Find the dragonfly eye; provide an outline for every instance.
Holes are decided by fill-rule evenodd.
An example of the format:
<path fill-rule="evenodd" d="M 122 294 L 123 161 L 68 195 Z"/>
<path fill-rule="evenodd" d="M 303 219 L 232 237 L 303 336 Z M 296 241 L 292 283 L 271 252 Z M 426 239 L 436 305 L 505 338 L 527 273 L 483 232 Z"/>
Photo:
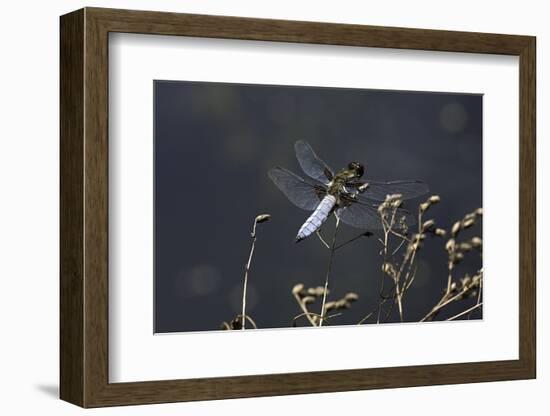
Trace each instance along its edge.
<path fill-rule="evenodd" d="M 352 162 L 348 164 L 348 169 L 355 171 L 357 177 L 362 177 L 364 173 L 364 166 L 357 162 Z"/>

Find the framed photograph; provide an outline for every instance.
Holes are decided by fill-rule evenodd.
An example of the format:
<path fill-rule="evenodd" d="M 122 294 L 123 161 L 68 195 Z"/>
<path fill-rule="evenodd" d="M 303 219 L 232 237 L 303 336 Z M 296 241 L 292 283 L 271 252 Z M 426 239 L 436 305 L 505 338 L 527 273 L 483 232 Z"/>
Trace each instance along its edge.
<path fill-rule="evenodd" d="M 60 398 L 83 407 L 93 407 L 536 378 L 535 277 L 535 37 L 91 8 L 61 16 L 61 383 Z"/>

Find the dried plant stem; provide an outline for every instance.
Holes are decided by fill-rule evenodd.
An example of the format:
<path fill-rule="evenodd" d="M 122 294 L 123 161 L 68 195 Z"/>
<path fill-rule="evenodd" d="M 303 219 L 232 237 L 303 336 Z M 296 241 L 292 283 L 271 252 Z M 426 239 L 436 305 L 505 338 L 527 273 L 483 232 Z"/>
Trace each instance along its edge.
<path fill-rule="evenodd" d="M 384 299 L 383 295 L 385 274 L 382 274 L 379 292 L 379 297 L 377 309 L 377 324 L 380 323 L 381 310 L 383 305 L 386 301 L 388 299 Z"/>
<path fill-rule="evenodd" d="M 324 246 L 328 249 L 330 249 L 330 246 L 325 240 L 321 234 L 319 230 L 318 231 L 317 229 L 316 234 Z"/>
<path fill-rule="evenodd" d="M 415 263 L 415 258 L 419 245 L 408 239 L 409 245 L 398 273 L 396 277 L 396 297 L 399 308 L 400 318 L 403 322 L 403 309 L 402 305 L 405 292 L 412 284 L 416 275 L 416 271 L 411 275 L 412 268 Z M 423 225 L 422 211 L 419 209 L 417 218 L 418 226 L 418 235 L 422 235 L 425 231 Z M 401 289 L 399 287 L 399 283 L 404 270 L 408 263 L 407 269 Z"/>
<path fill-rule="evenodd" d="M 303 312 L 303 314 L 297 316 L 294 320 L 304 315 L 305 315 L 312 326 L 316 326 L 316 324 L 312 316 L 313 314 L 307 308 L 303 301 L 297 293 L 293 293 L 293 295 L 298 304 Z"/>
<path fill-rule="evenodd" d="M 408 242 L 411 242 L 411 240 L 404 235 L 399 233 L 392 229 L 390 229 L 389 232 L 390 233 L 395 236 Z"/>
<path fill-rule="evenodd" d="M 329 281 L 330 274 L 335 250 L 336 239 L 340 221 L 339 217 L 335 213 L 336 224 L 333 236 L 327 269 L 324 288 L 322 303 L 321 310 L 321 314 L 320 312 L 321 317 L 318 326 L 321 327 L 325 318 L 325 310 Z"/>
<path fill-rule="evenodd" d="M 472 288 L 467 286 L 466 286 L 455 295 L 451 296 L 450 293 L 445 293 L 441 299 L 432 309 L 429 313 L 420 320 L 421 323 L 430 319 L 443 308 L 449 304 L 453 302 L 463 298 L 463 296 Z M 478 304 L 482 304 L 479 301 Z"/>
<path fill-rule="evenodd" d="M 242 330 L 245 330 L 245 325 L 246 319 L 243 318 L 246 316 L 246 296 L 247 292 L 248 276 L 253 255 L 255 246 L 256 239 L 255 232 L 252 233 L 252 241 L 248 261 L 245 267 L 244 282 L 243 288 L 242 307 L 242 315 L 241 313 L 242 321 Z M 256 222 L 254 224 L 254 229 L 255 231 Z"/>
<path fill-rule="evenodd" d="M 363 318 L 359 321 L 357 325 L 360 325 L 367 321 L 374 313 L 374 311 L 368 314 Z"/>
<path fill-rule="evenodd" d="M 378 307 L 375 308 L 375 309 L 370 312 L 358 322 L 358 325 L 363 323 L 367 321 L 370 317 L 377 313 Z M 382 307 L 389 299 L 394 299 L 395 295 L 386 296 L 381 292 L 383 294 L 379 297 L 381 297 L 381 301 L 379 303 Z M 392 303 L 389 311 L 386 315 L 386 320 L 389 315 L 390 312 L 391 314 L 391 307 L 392 309 L 394 303 Z"/>
<path fill-rule="evenodd" d="M 258 224 L 270 220 L 270 214 L 262 214 L 255 217 L 254 221 L 252 231 L 250 235 L 251 239 L 251 246 L 247 263 L 246 262 L 245 268 L 243 288 L 242 307 L 242 312 L 241 316 L 242 320 L 242 330 L 245 330 L 246 324 L 246 296 L 247 292 L 248 276 L 254 252 L 256 240 L 256 228 Z"/>
<path fill-rule="evenodd" d="M 418 211 L 417 218 L 418 229 L 416 235 L 411 239 L 407 238 L 406 236 L 395 233 L 393 234 L 403 239 L 402 240 L 400 245 L 396 251 L 397 251 L 406 240 L 408 243 L 407 249 L 402 262 L 394 279 L 396 291 L 395 296 L 399 309 L 400 317 L 401 321 L 403 321 L 403 300 L 405 293 L 411 286 L 416 276 L 417 268 L 415 264 L 415 258 L 420 246 L 421 236 L 423 236 L 427 229 L 424 223 L 423 214 L 425 210 L 421 206 Z M 386 318 L 387 319 L 391 313 L 391 309 Z M 430 198 L 427 202 L 431 200 Z"/>
<path fill-rule="evenodd" d="M 456 319 L 473 311 L 482 306 L 483 303 L 482 302 L 475 303 L 477 304 L 473 306 L 464 311 L 457 314 L 447 319 L 447 321 L 455 320 Z"/>
<path fill-rule="evenodd" d="M 384 238 L 382 242 L 383 246 L 383 254 L 384 266 L 388 265 L 389 257 L 389 235 L 393 234 L 403 238 L 400 234 L 395 232 L 393 229 L 395 222 L 398 207 L 396 206 L 392 208 L 390 222 L 387 221 L 384 215 L 381 215 L 384 235 Z M 377 319 L 377 323 L 380 323 L 381 310 L 382 306 L 385 302 L 383 296 L 385 271 L 383 271 L 380 288 L 378 306 Z M 399 295 L 399 282 L 397 278 L 393 278 L 397 296 L 396 297 L 396 301 L 399 305 L 400 320 L 403 321 L 403 313 L 401 301 Z"/>
<path fill-rule="evenodd" d="M 320 321 L 321 319 L 321 315 L 311 312 L 306 312 L 308 313 L 303 313 L 294 317 L 293 320 L 293 322 L 304 316 L 308 317 L 308 319 L 312 317 L 312 316 L 318 318 Z M 337 314 L 330 315 L 324 318 L 327 319 L 328 321 L 328 319 L 342 315 L 342 313 L 335 313 Z"/>
<path fill-rule="evenodd" d="M 394 256 L 402 247 L 408 240 L 406 237 L 402 237 L 402 240 L 396 248 L 392 251 L 391 256 Z"/>
<path fill-rule="evenodd" d="M 452 319 L 462 316 L 471 312 L 481 305 L 481 296 L 483 276 L 483 269 L 479 270 L 477 275 L 471 278 L 467 275 L 458 282 L 453 282 L 453 273 L 456 264 L 460 263 L 464 257 L 464 253 L 469 252 L 475 247 L 481 251 L 482 240 L 478 237 L 474 237 L 466 241 L 458 242 L 457 238 L 462 231 L 474 225 L 477 218 L 482 217 L 483 211 L 479 208 L 474 211 L 465 215 L 464 218 L 454 223 L 451 229 L 451 237 L 446 243 L 445 248 L 448 254 L 448 272 L 446 289 L 442 297 L 432 309 L 420 322 L 433 319 L 436 314 L 444 307 L 450 303 L 464 298 L 472 290 L 477 287 L 478 292 L 476 305 L 479 305 L 455 316 Z M 462 287 L 456 292 L 460 284 Z"/>
<path fill-rule="evenodd" d="M 407 273 L 405 276 L 405 278 L 403 286 L 403 293 L 404 295 L 405 291 L 409 289 L 413 282 L 416 276 L 417 269 L 418 269 L 416 265 L 414 265 L 414 270 L 413 272 L 412 269 L 414 260 L 414 256 L 412 256 Z M 412 274 L 411 273 L 412 270 Z"/>
<path fill-rule="evenodd" d="M 400 321 L 403 322 L 403 309 L 402 302 L 403 294 L 399 287 L 399 283 L 397 281 L 396 290 L 396 301 L 398 305 L 398 309 L 400 318 Z"/>
<path fill-rule="evenodd" d="M 462 290 L 462 291 L 455 295 L 451 297 L 446 293 L 438 303 L 433 307 L 431 311 L 420 320 L 421 323 L 430 319 L 445 306 L 458 299 L 464 294 L 466 293 L 466 290 Z"/>
<path fill-rule="evenodd" d="M 446 292 L 448 295 L 451 291 L 451 288 L 453 276 L 453 270 L 454 268 L 453 261 L 449 261 L 448 264 L 448 275 Z"/>
<path fill-rule="evenodd" d="M 483 288 L 483 280 L 480 280 L 477 297 L 477 305 L 482 305 L 481 297 Z M 472 312 L 476 309 L 472 309 L 468 315 L 468 319 L 470 319 Z"/>
<path fill-rule="evenodd" d="M 477 298 L 477 302 L 478 304 L 481 303 L 481 298 L 483 287 L 483 279 L 481 279 L 479 283 L 478 294 Z"/>
<path fill-rule="evenodd" d="M 249 316 L 248 315 L 244 315 L 244 319 L 243 320 L 243 315 L 239 315 L 236 317 L 241 319 L 241 322 L 248 321 L 249 321 L 254 329 L 257 329 L 257 325 L 255 321 Z"/>
<path fill-rule="evenodd" d="M 312 312 L 304 312 L 298 315 L 293 318 L 293 323 L 300 318 L 304 316 L 311 322 L 313 322 L 313 326 L 317 326 L 314 322 L 312 317 L 320 318 L 320 315 L 316 313 Z"/>

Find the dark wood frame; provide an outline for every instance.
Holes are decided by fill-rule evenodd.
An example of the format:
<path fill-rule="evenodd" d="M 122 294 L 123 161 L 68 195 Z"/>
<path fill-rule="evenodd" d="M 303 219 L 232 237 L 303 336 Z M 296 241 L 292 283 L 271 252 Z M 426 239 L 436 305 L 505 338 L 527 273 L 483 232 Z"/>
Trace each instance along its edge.
<path fill-rule="evenodd" d="M 535 37 L 336 24 L 91 8 L 85 8 L 60 17 L 61 59 L 60 123 L 61 144 L 60 341 L 60 395 L 63 400 L 85 407 L 91 407 L 339 391 L 536 378 L 535 273 L 536 224 L 535 163 L 535 81 Z M 519 360 L 515 360 L 282 374 L 126 383 L 108 383 L 108 36 L 109 32 L 118 32 L 359 46 L 510 55 L 520 56 L 520 139 L 518 145 L 520 164 Z"/>

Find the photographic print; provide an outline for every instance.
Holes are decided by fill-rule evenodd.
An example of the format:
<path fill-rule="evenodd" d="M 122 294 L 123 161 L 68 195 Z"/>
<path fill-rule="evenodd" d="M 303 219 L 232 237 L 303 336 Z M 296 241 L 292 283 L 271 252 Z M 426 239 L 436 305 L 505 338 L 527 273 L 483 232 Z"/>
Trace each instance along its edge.
<path fill-rule="evenodd" d="M 196 331 L 307 328 L 330 326 L 417 323 L 483 319 L 482 221 L 482 95 L 457 93 L 155 80 L 154 87 L 154 312 L 155 334 Z"/>
<path fill-rule="evenodd" d="M 60 17 L 60 390 L 60 399 L 85 408 L 529 379 L 536 379 L 536 38 L 532 36 L 265 19 L 85 7 Z M 326 353 L 343 346 L 345 354 Z M 494 278 L 484 281 L 486 269 Z"/>

